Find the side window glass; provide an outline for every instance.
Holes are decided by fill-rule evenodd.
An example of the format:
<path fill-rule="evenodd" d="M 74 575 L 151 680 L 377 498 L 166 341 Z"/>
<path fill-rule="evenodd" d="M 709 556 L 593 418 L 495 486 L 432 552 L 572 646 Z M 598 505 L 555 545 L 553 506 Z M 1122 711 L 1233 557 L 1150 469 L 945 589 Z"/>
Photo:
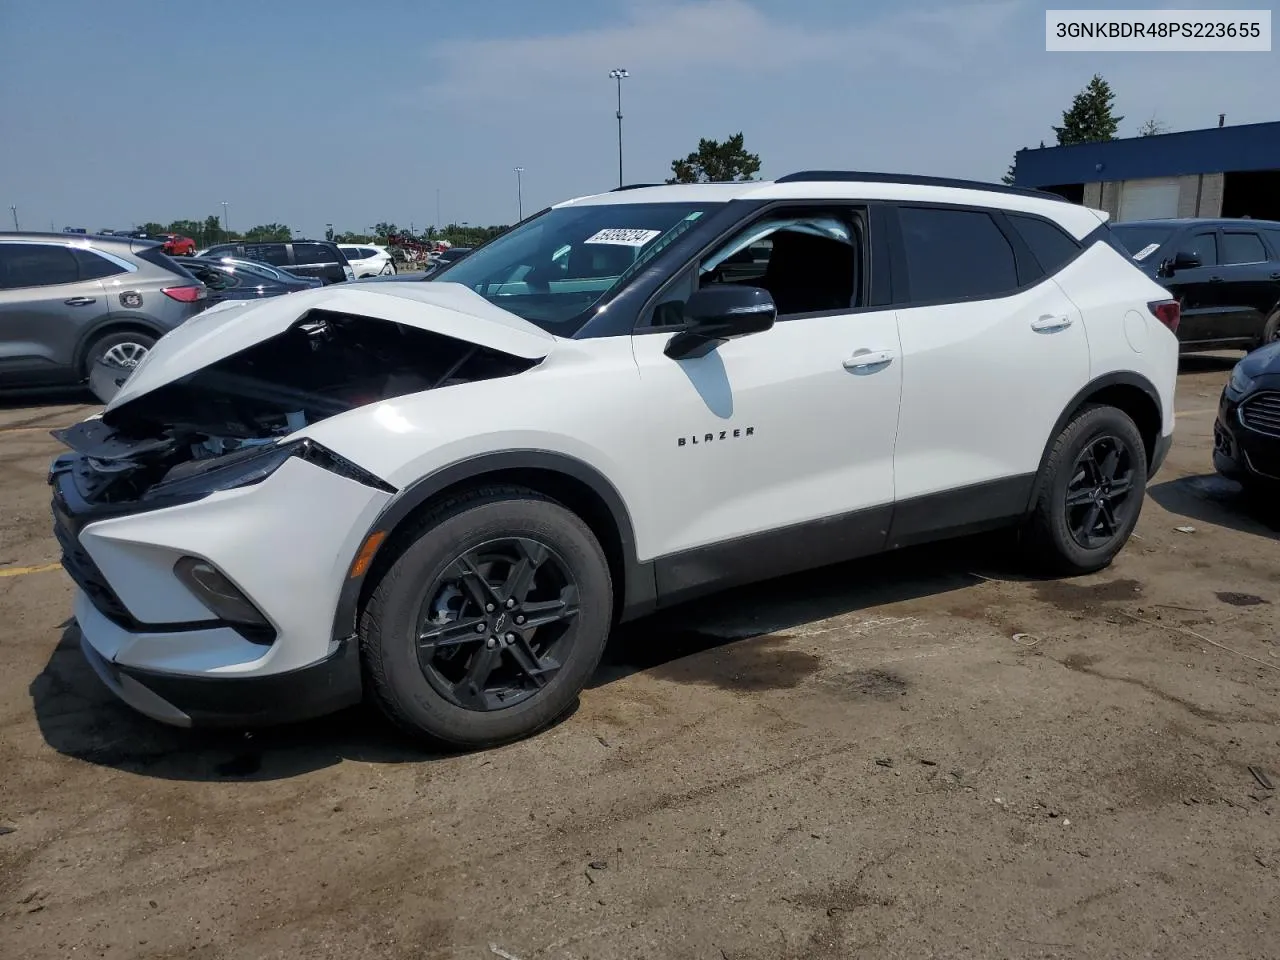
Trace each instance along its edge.
<path fill-rule="evenodd" d="M 1269 228 L 1264 230 L 1270 245 L 1271 260 L 1280 260 L 1280 228 Z"/>
<path fill-rule="evenodd" d="M 1030 249 L 1043 270 L 1048 276 L 1054 274 L 1066 263 L 1075 257 L 1080 250 L 1080 245 L 1060 228 L 1053 223 L 1033 217 L 1010 213 L 1006 217 Z"/>
<path fill-rule="evenodd" d="M 282 243 L 263 243 L 259 244 L 246 245 L 245 252 L 248 257 L 278 266 L 287 266 L 289 262 L 288 251 L 286 245 Z"/>
<path fill-rule="evenodd" d="M 14 243 L 10 244 L 0 244 L 0 288 L 11 289 L 77 283 L 80 277 L 77 262 L 68 248 L 59 245 Z"/>
<path fill-rule="evenodd" d="M 124 268 L 89 250 L 81 248 L 72 248 L 72 254 L 78 265 L 80 280 L 100 279 L 126 272 Z"/>
<path fill-rule="evenodd" d="M 1248 264 L 1265 262 L 1267 258 L 1261 239 L 1257 234 L 1250 232 L 1224 232 L 1222 239 L 1222 261 L 1223 265 L 1236 264 Z"/>
<path fill-rule="evenodd" d="M 1202 266 L 1214 266 L 1219 263 L 1216 233 L 1206 232 L 1197 234 L 1190 238 L 1186 245 L 1187 251 L 1198 257 Z"/>
<path fill-rule="evenodd" d="M 313 243 L 294 243 L 294 249 L 295 263 L 300 264 L 318 264 L 336 262 L 330 250 L 322 245 Z"/>
<path fill-rule="evenodd" d="M 1019 287 L 1017 266 L 1013 248 L 990 215 L 982 211 L 921 207 L 900 207 L 899 214 L 905 249 L 911 302 L 958 301 L 1002 296 Z"/>
<path fill-rule="evenodd" d="M 683 304 L 695 290 L 717 285 L 751 286 L 767 290 L 773 298 L 780 320 L 802 315 L 852 309 L 863 304 L 866 292 L 861 276 L 865 240 L 861 220 L 830 212 L 782 212 L 757 221 L 702 258 L 696 268 L 688 270 L 665 292 L 650 321 L 652 326 L 675 326 L 683 323 Z"/>

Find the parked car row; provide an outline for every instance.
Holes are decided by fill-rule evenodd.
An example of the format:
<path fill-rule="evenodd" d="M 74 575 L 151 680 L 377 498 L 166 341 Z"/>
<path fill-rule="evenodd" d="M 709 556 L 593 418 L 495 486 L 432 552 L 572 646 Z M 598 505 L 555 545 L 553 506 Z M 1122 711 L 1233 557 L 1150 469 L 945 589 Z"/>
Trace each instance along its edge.
<path fill-rule="evenodd" d="M 356 279 L 355 272 L 341 248 L 333 241 L 294 240 L 290 241 L 240 241 L 211 246 L 198 255 L 206 257 L 229 257 L 262 262 L 285 270 L 298 276 L 318 279 L 324 284 L 338 283 Z"/>

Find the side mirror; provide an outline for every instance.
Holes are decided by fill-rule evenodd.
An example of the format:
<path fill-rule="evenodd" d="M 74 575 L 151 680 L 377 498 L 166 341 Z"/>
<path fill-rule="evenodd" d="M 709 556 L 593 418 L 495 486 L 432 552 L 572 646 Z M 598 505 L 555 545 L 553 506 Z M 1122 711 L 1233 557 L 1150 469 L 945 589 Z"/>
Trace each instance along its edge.
<path fill-rule="evenodd" d="M 688 326 L 667 343 L 664 352 L 671 359 L 701 358 L 727 340 L 768 330 L 773 326 L 778 312 L 769 291 L 754 287 L 725 285 L 696 290 L 683 305 L 683 317 Z"/>
<path fill-rule="evenodd" d="M 1184 250 L 1176 253 L 1171 263 L 1171 270 L 1188 269 L 1199 267 L 1201 266 L 1201 259 L 1197 254 Z"/>

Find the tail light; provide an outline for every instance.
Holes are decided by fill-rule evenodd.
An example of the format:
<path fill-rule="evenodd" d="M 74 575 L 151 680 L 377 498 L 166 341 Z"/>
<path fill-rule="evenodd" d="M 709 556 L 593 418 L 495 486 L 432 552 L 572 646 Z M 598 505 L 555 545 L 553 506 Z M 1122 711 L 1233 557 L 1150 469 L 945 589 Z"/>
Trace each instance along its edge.
<path fill-rule="evenodd" d="M 164 294 L 177 301 L 185 303 L 191 303 L 207 298 L 207 289 L 202 285 L 190 285 L 165 288 L 161 289 Z"/>
<path fill-rule="evenodd" d="M 1180 323 L 1180 303 L 1176 300 L 1164 300 L 1152 302 L 1148 304 L 1149 309 L 1156 318 L 1172 332 L 1176 334 Z"/>

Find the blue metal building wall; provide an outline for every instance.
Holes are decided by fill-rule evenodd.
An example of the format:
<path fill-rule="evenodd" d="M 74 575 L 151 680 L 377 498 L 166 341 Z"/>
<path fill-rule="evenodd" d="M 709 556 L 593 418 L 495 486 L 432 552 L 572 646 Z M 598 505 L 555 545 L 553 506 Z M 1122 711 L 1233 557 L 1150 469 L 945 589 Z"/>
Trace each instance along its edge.
<path fill-rule="evenodd" d="M 1280 170 L 1280 121 L 1182 132 L 1154 136 L 1040 149 L 1025 149 L 1017 152 L 1015 177 L 1017 186 L 1034 187 L 1106 181 L 1118 181 L 1233 171 Z"/>

